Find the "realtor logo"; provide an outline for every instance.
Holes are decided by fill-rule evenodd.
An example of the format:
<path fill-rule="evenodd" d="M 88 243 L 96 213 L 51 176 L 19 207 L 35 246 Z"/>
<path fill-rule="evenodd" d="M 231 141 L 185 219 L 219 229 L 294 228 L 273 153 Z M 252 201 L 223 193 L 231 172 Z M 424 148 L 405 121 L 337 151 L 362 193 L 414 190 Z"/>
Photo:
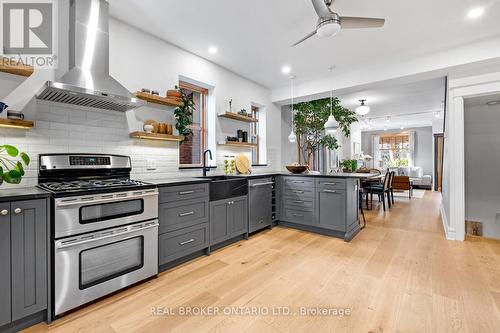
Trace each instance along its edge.
<path fill-rule="evenodd" d="M 2 2 L 3 54 L 8 55 L 30 54 L 45 55 L 53 53 L 53 3 L 49 2 L 42 3 L 38 2 Z"/>

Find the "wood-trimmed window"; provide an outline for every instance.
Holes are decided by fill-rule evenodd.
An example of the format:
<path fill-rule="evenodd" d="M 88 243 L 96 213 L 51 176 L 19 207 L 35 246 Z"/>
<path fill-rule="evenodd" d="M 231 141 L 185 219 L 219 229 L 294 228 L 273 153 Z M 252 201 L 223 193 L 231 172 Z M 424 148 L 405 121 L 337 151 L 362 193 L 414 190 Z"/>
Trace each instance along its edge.
<path fill-rule="evenodd" d="M 179 82 L 179 87 L 187 96 L 193 100 L 195 107 L 193 113 L 191 129 L 191 134 L 186 137 L 184 142 L 179 145 L 179 168 L 202 167 L 202 156 L 207 144 L 207 117 L 206 113 L 208 93 L 208 89 L 204 88 L 182 81 Z"/>

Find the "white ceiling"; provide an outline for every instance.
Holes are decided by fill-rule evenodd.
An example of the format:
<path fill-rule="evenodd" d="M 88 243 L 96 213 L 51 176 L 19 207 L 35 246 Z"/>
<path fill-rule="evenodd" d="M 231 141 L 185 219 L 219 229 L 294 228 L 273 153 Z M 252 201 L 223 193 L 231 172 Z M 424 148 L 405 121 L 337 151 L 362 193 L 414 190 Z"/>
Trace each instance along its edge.
<path fill-rule="evenodd" d="M 380 85 L 375 88 L 358 91 L 349 92 L 338 95 L 342 105 L 354 111 L 359 104 L 359 99 L 367 99 L 366 104 L 370 106 L 370 113 L 365 116 L 365 119 L 371 119 L 371 126 L 375 129 L 407 127 L 431 126 L 432 122 L 436 120 L 436 112 L 438 112 L 441 120 L 443 117 L 445 94 L 445 78 L 439 78 L 397 85 L 392 84 Z M 390 122 L 387 122 L 386 116 L 390 116 Z M 363 130 L 368 130 L 367 125 Z"/>
<path fill-rule="evenodd" d="M 346 73 L 356 68 L 359 64 L 377 66 L 382 62 L 405 62 L 411 59 L 492 37 L 500 34 L 498 15 L 500 11 L 500 0 L 426 0 L 412 1 L 390 0 L 337 0 L 334 4 L 335 11 L 344 16 L 386 17 L 386 26 L 381 29 L 347 30 L 332 38 L 322 39 L 314 37 L 294 49 L 288 46 L 315 28 L 316 15 L 309 0 L 211 0 L 110 0 L 112 16 L 159 37 L 266 86 L 272 88 L 286 85 L 287 78 L 281 73 L 282 64 L 289 64 L 300 80 L 316 79 L 329 75 L 327 69 L 331 64 L 336 66 L 335 73 Z M 475 21 L 466 20 L 466 13 L 472 6 L 483 5 L 487 7 L 484 17 Z M 207 49 L 212 44 L 220 50 L 218 54 L 210 55 Z"/>

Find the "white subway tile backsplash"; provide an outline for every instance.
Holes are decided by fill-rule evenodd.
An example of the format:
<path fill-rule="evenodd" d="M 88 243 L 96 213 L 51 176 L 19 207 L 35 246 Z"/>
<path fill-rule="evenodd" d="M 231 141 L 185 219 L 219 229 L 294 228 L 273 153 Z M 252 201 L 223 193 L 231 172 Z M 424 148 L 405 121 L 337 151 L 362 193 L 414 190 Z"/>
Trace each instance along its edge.
<path fill-rule="evenodd" d="M 12 144 L 24 151 L 31 157 L 31 162 L 26 171 L 21 186 L 33 186 L 37 184 L 38 160 L 38 154 L 49 153 L 96 153 L 115 154 L 131 156 L 133 166 L 132 177 L 144 180 L 158 178 L 183 176 L 188 177 L 199 176 L 202 171 L 198 169 L 190 170 L 178 170 L 179 154 L 178 143 L 173 142 L 151 141 L 136 140 L 129 137 L 129 130 L 125 114 L 119 112 L 86 108 L 43 101 L 37 101 L 36 119 L 35 128 L 28 131 L 23 131 L 5 128 L 0 131 L 0 144 Z M 224 155 L 235 155 L 239 152 L 235 149 L 223 150 L 218 148 L 217 159 L 219 167 L 217 173 L 223 172 Z M 146 170 L 147 160 L 156 160 L 156 170 Z M 21 185 L 12 185 L 3 183 L 2 188 L 18 187 Z M 274 162 L 272 150 L 268 154 L 270 164 Z"/>

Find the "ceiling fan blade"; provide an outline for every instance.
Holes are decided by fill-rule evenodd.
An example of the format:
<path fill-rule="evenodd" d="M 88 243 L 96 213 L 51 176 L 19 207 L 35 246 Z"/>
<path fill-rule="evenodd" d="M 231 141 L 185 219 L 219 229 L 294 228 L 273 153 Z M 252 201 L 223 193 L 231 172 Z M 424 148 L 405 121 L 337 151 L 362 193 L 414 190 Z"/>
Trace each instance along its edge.
<path fill-rule="evenodd" d="M 342 30 L 343 29 L 347 29 L 370 28 L 376 28 L 383 27 L 385 23 L 385 19 L 375 18 L 352 17 L 340 17 L 340 22 Z"/>
<path fill-rule="evenodd" d="M 312 3 L 315 10 L 317 14 L 320 18 L 330 16 L 332 13 L 330 9 L 325 2 L 325 0 L 312 0 Z M 331 1 L 328 2 L 331 4 Z"/>
<path fill-rule="evenodd" d="M 316 35 L 316 30 L 310 33 L 306 36 L 301 39 L 292 45 L 291 45 L 292 47 L 297 45 L 308 39 L 313 36 Z"/>

